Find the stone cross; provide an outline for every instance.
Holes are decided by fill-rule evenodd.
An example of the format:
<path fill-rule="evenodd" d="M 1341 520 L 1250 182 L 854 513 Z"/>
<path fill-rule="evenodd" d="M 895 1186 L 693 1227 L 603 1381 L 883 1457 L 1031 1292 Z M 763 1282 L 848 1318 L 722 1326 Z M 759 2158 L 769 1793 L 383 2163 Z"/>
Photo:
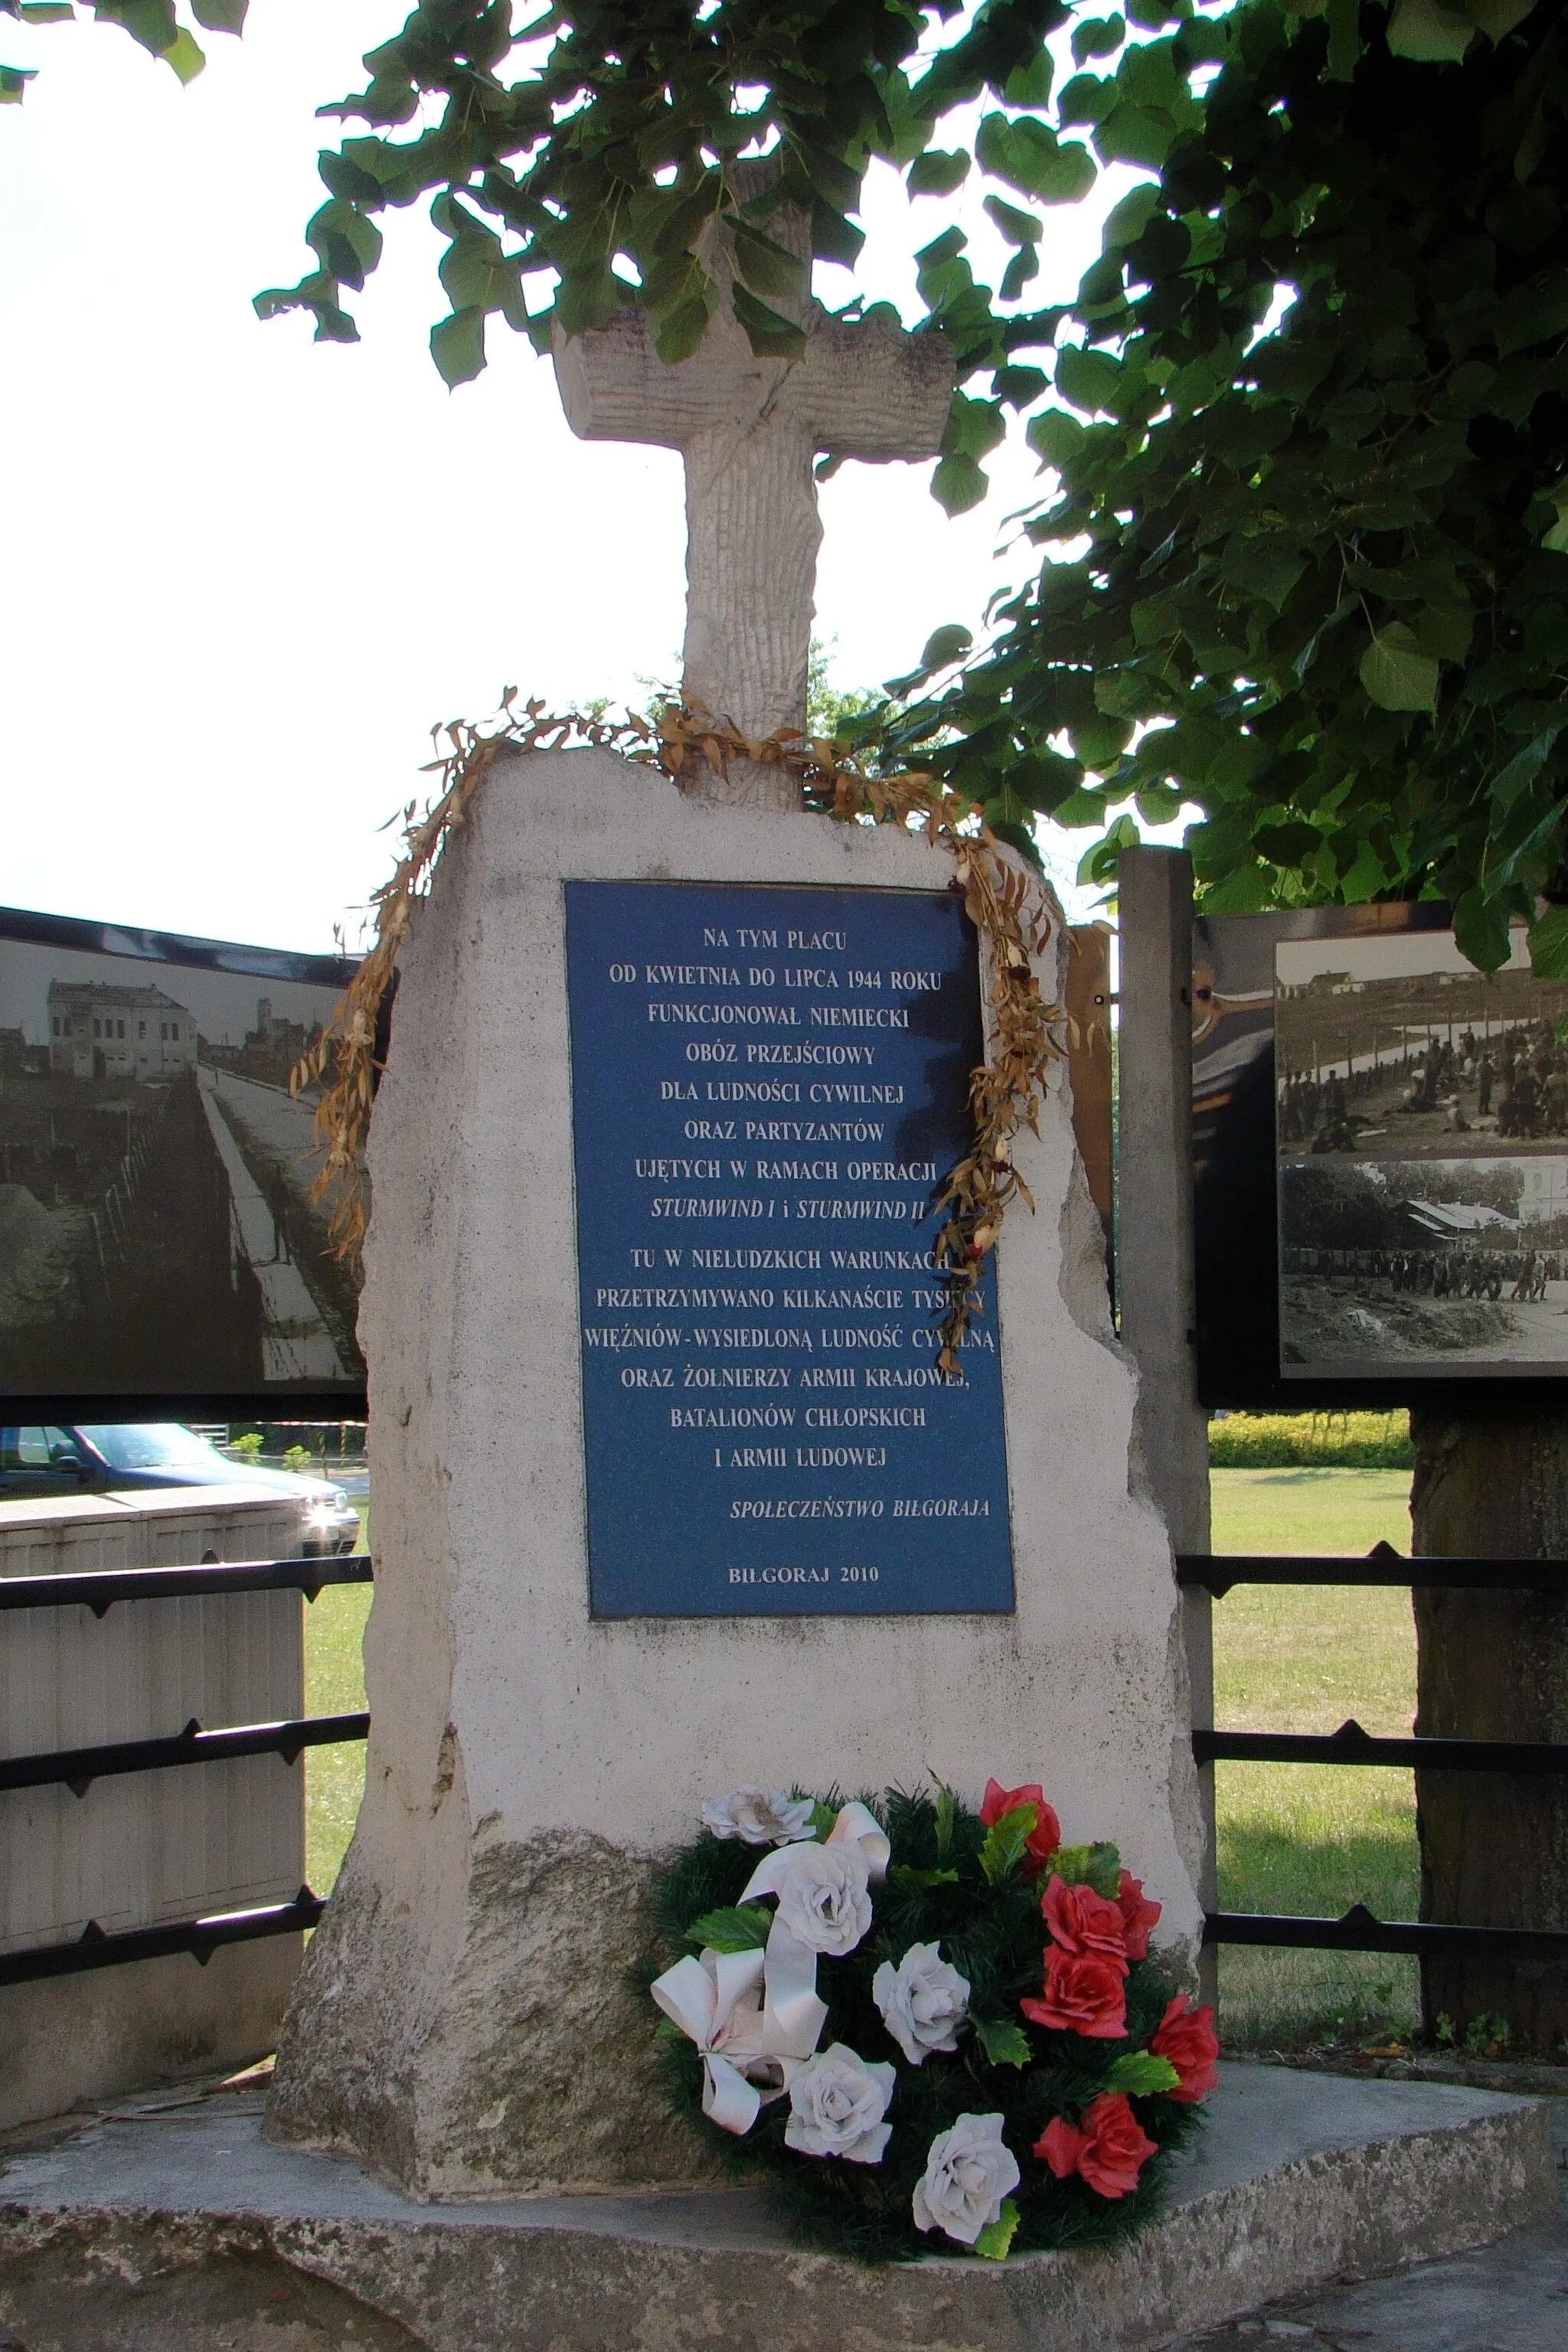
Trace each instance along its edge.
<path fill-rule="evenodd" d="M 805 725 L 816 557 L 822 536 L 813 465 L 818 454 L 880 462 L 935 456 L 953 392 L 952 347 L 939 334 L 910 335 L 892 322 L 837 320 L 809 298 L 768 302 L 805 329 L 807 347 L 802 359 L 755 357 L 732 310 L 733 255 L 729 231 L 710 229 L 701 257 L 719 289 L 718 307 L 698 352 L 672 366 L 658 358 L 644 311 L 626 307 L 607 326 L 555 345 L 557 382 L 570 427 L 582 438 L 631 441 L 679 449 L 686 466 L 688 611 L 683 656 L 685 690 L 690 700 L 753 738 Z M 732 761 L 728 777 L 704 776 L 703 795 L 755 805 L 796 806 L 795 786 L 775 769 Z M 809 224 L 799 209 L 779 205 L 762 226 L 809 268 Z M 766 165 L 731 167 L 733 191 L 743 197 L 765 185 Z"/>

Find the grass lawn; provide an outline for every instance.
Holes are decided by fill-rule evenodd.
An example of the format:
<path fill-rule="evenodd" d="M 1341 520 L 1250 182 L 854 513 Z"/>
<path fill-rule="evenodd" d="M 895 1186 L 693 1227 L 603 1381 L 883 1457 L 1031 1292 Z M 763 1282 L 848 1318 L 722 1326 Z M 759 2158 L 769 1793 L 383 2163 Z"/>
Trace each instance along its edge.
<path fill-rule="evenodd" d="M 307 1716 L 361 1710 L 365 1705 L 361 1645 L 371 1599 L 369 1585 L 328 1586 L 307 1609 L 305 1622 L 305 1703 Z M 356 1742 L 305 1750 L 307 1882 L 319 1895 L 330 1894 L 352 1834 L 363 1785 L 365 1744 Z M 358 1503 L 361 1523 L 360 1551 L 367 1549 L 367 1505 Z"/>
<path fill-rule="evenodd" d="M 1398 1770 L 1233 1764 L 1215 1767 L 1220 1901 L 1226 1909 L 1336 1916 L 1358 1899 L 1385 1918 L 1415 1916 L 1417 1874 L 1412 1775 Z M 1351 1715 L 1373 1734 L 1409 1733 L 1415 1707 L 1415 1638 L 1408 1592 L 1394 1589 L 1238 1587 L 1214 1607 L 1215 1721 L 1226 1727 L 1331 1732 Z M 1417 1963 L 1405 1958 L 1221 1949 L 1222 2032 L 1232 2046 L 1278 2046 L 1374 2027 L 1410 2031 L 1417 2015 Z M 1217 1470 L 1212 1474 L 1214 1549 L 1233 1552 L 1364 1552 L 1382 1538 L 1408 1551 L 1408 1472 L 1319 1469 Z"/>
<path fill-rule="evenodd" d="M 1359 1899 L 1384 1918 L 1415 1916 L 1417 1882 L 1412 1776 L 1397 1771 L 1225 1764 L 1216 1768 L 1220 1893 L 1223 1908 L 1335 1916 Z M 1415 1644 L 1408 1594 L 1401 1591 L 1241 1587 L 1215 1605 L 1215 1719 L 1227 1727 L 1330 1732 L 1352 1714 L 1372 1733 L 1408 1731 L 1415 1706 Z M 1222 2030 L 1231 2046 L 1279 2046 L 1375 2026 L 1408 2031 L 1416 2017 L 1416 1963 L 1399 1958 L 1227 1949 L 1220 1954 Z M 1407 1472 L 1317 1469 L 1222 1469 L 1213 1473 L 1214 1549 L 1232 1552 L 1364 1552 L 1382 1538 L 1408 1551 Z M 307 1712 L 347 1711 L 364 1705 L 360 1648 L 371 1596 L 368 1586 L 328 1587 L 306 1613 Z M 317 1893 L 330 1893 L 350 1837 L 363 1787 L 364 1749 L 358 1745 L 306 1751 L 308 1877 Z"/>

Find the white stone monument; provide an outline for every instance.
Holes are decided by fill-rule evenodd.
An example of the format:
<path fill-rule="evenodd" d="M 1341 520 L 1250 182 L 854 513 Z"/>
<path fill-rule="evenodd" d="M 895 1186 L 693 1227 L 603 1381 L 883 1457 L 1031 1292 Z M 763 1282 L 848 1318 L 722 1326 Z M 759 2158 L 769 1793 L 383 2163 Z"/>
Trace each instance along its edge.
<path fill-rule="evenodd" d="M 1043 1781 L 1069 1840 L 1110 1836 L 1165 1910 L 1158 1938 L 1190 1958 L 1201 1922 L 1194 1887 L 1201 1844 L 1171 1547 L 1132 1460 L 1133 1378 L 1108 1323 L 1100 1231 L 1077 1160 L 1062 1081 L 1016 1156 L 1037 1208 L 1012 1213 L 998 1253 L 1000 1346 L 1016 1607 L 1006 1613 L 593 1616 L 590 1606 L 583 1338 L 575 1245 L 598 1212 L 593 1171 L 575 1170 L 563 884 L 599 881 L 843 887 L 848 893 L 941 892 L 946 861 L 909 836 L 758 803 L 757 778 L 705 783 L 703 797 L 600 751 L 533 754 L 497 767 L 445 856 L 402 970 L 393 1047 L 370 1141 L 374 1199 L 362 1328 L 370 1368 L 376 1588 L 365 1651 L 373 1727 L 363 1804 L 350 1856 L 309 1957 L 279 2054 L 269 2129 L 278 2137 L 358 2153 L 420 2198 L 676 2185 L 707 2177 L 705 2154 L 665 2110 L 652 2081 L 652 2011 L 626 1982 L 649 1940 L 643 1903 L 652 1861 L 693 1832 L 701 1800 L 746 1783 L 911 1787 L 931 1771 L 975 1800 L 987 1778 Z M 816 530 L 810 460 L 824 447 L 886 457 L 934 453 L 951 382 L 941 345 L 811 318 L 805 362 L 752 362 L 727 317 L 695 358 L 662 375 L 634 320 L 569 347 L 558 364 L 577 429 L 674 442 L 687 457 L 690 519 L 689 688 L 746 730 L 801 722 Z M 628 1103 L 656 1038 L 628 1036 Z M 908 1306 L 902 1362 L 917 1360 L 920 1317 Z M 721 956 L 695 990 L 725 998 Z"/>
<path fill-rule="evenodd" d="M 822 535 L 813 465 L 819 454 L 879 462 L 936 456 L 952 397 L 952 359 L 943 337 L 905 334 L 893 322 L 836 320 L 813 299 L 770 297 L 770 305 L 805 331 L 805 359 L 756 357 L 729 303 L 734 271 L 731 239 L 716 227 L 704 239 L 703 258 L 720 291 L 720 306 L 696 354 L 672 366 L 659 361 L 644 312 L 625 308 L 608 327 L 556 345 L 557 381 L 569 423 L 581 437 L 660 445 L 681 451 L 687 481 L 688 604 L 683 658 L 685 691 L 693 702 L 752 739 L 805 724 L 815 569 Z M 794 808 L 795 786 L 777 769 L 737 761 L 727 777 L 703 782 L 705 797 Z M 765 232 L 809 268 L 809 222 L 796 208 L 781 206 L 766 218 Z M 739 164 L 730 175 L 742 198 L 762 191 L 765 166 Z"/>

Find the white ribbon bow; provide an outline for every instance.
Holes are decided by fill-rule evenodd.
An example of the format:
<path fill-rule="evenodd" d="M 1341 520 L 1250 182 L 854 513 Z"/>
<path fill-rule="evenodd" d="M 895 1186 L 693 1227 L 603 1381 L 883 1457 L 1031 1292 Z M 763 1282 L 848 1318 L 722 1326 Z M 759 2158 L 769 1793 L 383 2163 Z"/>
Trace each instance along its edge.
<path fill-rule="evenodd" d="M 659 2007 L 695 2042 L 704 2063 L 703 2113 L 719 2126 L 740 2137 L 750 2130 L 765 2098 L 779 2096 L 797 2066 L 815 2055 L 828 2010 L 816 1991 L 816 1954 L 779 1925 L 776 1914 L 765 1947 L 729 1954 L 704 1948 L 699 1958 L 684 1957 L 649 1988 Z M 840 1811 L 825 1843 L 858 1844 L 871 1881 L 886 1875 L 890 1843 L 868 1807 L 854 1801 Z M 795 1858 L 810 1847 L 797 1843 L 776 1848 L 761 1861 L 740 1898 L 743 1904 L 764 1893 L 776 1895 Z"/>
<path fill-rule="evenodd" d="M 813 1994 L 810 2008 L 793 2008 L 787 2026 L 769 2019 L 759 1998 L 764 1977 L 765 1955 L 760 1948 L 723 1954 L 706 1948 L 698 1958 L 685 1957 L 652 1984 L 651 1994 L 664 2012 L 696 2043 L 704 2063 L 703 2113 L 721 2128 L 742 2137 L 752 2126 L 764 2097 L 780 2096 L 795 2064 L 814 2055 L 826 2011 Z"/>

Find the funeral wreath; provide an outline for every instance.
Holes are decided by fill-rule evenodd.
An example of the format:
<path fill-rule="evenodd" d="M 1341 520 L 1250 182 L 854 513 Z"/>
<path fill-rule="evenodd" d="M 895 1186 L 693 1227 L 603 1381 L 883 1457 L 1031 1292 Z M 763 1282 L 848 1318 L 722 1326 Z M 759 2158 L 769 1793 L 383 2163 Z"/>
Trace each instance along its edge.
<path fill-rule="evenodd" d="M 664 1873 L 656 1894 L 658 1932 L 677 1958 L 650 1981 L 664 2083 L 675 2109 L 693 2119 L 732 2175 L 760 2177 L 800 2243 L 870 2261 L 906 2259 L 937 2250 L 1003 2260 L 1011 2251 L 1109 2242 L 1155 2218 L 1169 2157 L 1194 2130 L 1218 2053 L 1209 2010 L 1194 2007 L 1148 1956 L 1149 1936 L 1161 1913 L 1108 1843 L 1068 1847 L 1040 1787 L 990 1782 L 976 1813 L 946 1790 L 887 1793 L 877 1804 L 748 1787 L 703 1805 L 701 1832 Z"/>

